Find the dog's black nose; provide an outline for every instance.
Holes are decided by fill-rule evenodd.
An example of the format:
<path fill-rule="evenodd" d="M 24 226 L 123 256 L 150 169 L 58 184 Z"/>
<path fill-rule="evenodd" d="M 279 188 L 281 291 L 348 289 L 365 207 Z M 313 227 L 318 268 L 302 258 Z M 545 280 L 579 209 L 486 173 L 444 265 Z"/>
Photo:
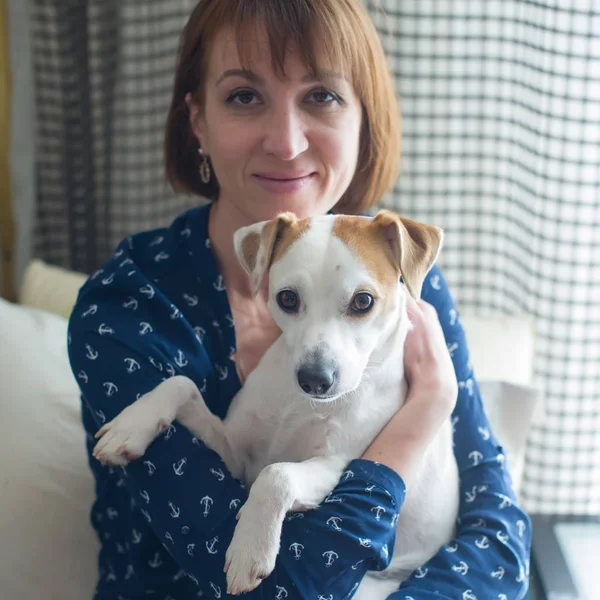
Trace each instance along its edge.
<path fill-rule="evenodd" d="M 325 365 L 309 366 L 301 367 L 298 372 L 297 377 L 298 382 L 302 390 L 307 394 L 315 396 L 321 396 L 326 394 L 334 384 L 336 375 L 335 370 Z"/>

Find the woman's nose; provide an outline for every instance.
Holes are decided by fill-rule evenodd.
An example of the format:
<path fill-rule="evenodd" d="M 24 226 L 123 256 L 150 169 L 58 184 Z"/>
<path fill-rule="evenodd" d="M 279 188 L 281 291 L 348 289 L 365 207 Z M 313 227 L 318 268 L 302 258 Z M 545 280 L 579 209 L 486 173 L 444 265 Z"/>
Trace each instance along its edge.
<path fill-rule="evenodd" d="M 293 108 L 286 108 L 272 111 L 267 115 L 265 132 L 264 137 L 264 150 L 268 153 L 282 160 L 292 160 L 308 149 L 308 140 L 306 135 L 305 126 L 300 115 Z"/>

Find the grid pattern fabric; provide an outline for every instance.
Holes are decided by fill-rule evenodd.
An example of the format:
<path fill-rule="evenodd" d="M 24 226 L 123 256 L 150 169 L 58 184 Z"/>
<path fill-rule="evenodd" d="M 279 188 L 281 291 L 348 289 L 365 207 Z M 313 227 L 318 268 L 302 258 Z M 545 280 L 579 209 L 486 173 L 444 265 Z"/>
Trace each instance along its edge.
<path fill-rule="evenodd" d="M 460 309 L 484 314 L 488 311 L 533 315 L 536 323 L 535 377 L 545 392 L 545 416 L 535 424 L 528 445 L 522 497 L 529 511 L 583 514 L 600 513 L 600 2 L 596 0 L 463 0 L 383 0 L 369 3 L 397 83 L 403 115 L 403 173 L 385 205 L 407 215 L 443 226 L 447 237 L 440 261 Z"/>
<path fill-rule="evenodd" d="M 536 378 L 544 387 L 546 414 L 530 435 L 522 496 L 528 510 L 559 513 L 600 514 L 600 1 L 584 0 L 365 0 L 381 35 L 398 88 L 404 120 L 403 176 L 383 204 L 406 215 L 438 224 L 446 230 L 446 244 L 440 261 L 461 310 L 534 315 L 537 325 Z M 36 140 L 38 169 L 36 254 L 50 262 L 92 273 L 121 239 L 132 232 L 166 224 L 194 200 L 174 196 L 163 183 L 162 136 L 174 72 L 174 60 L 179 33 L 195 0 L 74 0 L 67 2 L 36 0 L 31 5 L 36 100 L 38 115 Z"/>
<path fill-rule="evenodd" d="M 175 56 L 180 32 L 194 5 L 193 0 L 73 0 L 69 2 L 37 0 L 30 3 L 37 115 L 36 150 L 38 181 L 35 250 L 37 256 L 51 263 L 91 273 L 106 260 L 117 243 L 132 232 L 167 224 L 178 214 L 197 203 L 197 199 L 175 196 L 165 184 L 162 160 L 163 133 L 175 71 Z"/>

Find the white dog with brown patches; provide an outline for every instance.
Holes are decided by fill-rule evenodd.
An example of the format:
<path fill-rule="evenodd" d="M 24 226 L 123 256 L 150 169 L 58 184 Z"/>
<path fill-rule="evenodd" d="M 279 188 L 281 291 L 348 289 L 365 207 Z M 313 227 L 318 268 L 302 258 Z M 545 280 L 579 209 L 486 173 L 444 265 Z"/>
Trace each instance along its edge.
<path fill-rule="evenodd" d="M 360 457 L 383 427 L 405 402 L 406 386 L 403 371 L 404 342 L 410 326 L 406 308 L 406 291 L 419 298 L 423 280 L 437 257 L 443 236 L 440 229 L 407 219 L 385 210 L 372 217 L 330 215 L 300 220 L 290 213 L 239 230 L 235 236 L 235 249 L 257 292 L 268 272 L 269 309 L 282 334 L 267 351 L 232 402 L 224 422 L 210 412 L 194 382 L 180 375 L 169 379 L 131 405 L 98 432 L 94 456 L 106 464 L 121 465 L 141 456 L 149 445 L 175 418 L 220 455 L 231 472 L 251 489 L 226 555 L 228 593 L 237 594 L 250 591 L 272 572 L 279 549 L 281 527 L 288 510 L 316 508 L 336 486 L 350 460 Z M 383 572 L 367 572 L 354 598 L 376 600 L 386 598 L 409 574 L 427 561 L 453 536 L 459 501 L 458 472 L 452 448 L 452 429 L 448 420 L 431 443 L 407 495 L 398 520 L 396 542 L 390 566 Z M 268 492 L 268 507 L 260 500 Z"/>

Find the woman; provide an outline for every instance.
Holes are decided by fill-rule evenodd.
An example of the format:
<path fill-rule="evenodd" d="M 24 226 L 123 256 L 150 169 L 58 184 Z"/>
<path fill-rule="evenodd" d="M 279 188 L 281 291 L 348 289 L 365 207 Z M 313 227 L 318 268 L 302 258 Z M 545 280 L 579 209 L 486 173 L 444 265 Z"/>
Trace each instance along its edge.
<path fill-rule="evenodd" d="M 357 0 L 200 0 L 184 29 L 166 135 L 167 174 L 174 189 L 211 197 L 212 204 L 187 211 L 168 228 L 134 235 L 121 242 L 111 260 L 85 283 L 70 321 L 69 350 L 72 369 L 80 384 L 90 454 L 98 428 L 172 374 L 185 374 L 197 384 L 212 411 L 222 418 L 244 378 L 279 334 L 266 308 L 266 291 L 253 298 L 250 283 L 234 256 L 232 233 L 243 225 L 268 219 L 285 209 L 301 217 L 333 212 L 360 213 L 376 203 L 396 179 L 400 133 L 393 87 L 376 32 Z M 408 401 L 361 458 L 348 465 L 355 477 L 342 479 L 333 493 L 344 502 L 324 503 L 319 510 L 290 514 L 284 527 L 276 569 L 249 598 L 348 598 L 367 570 L 383 570 L 390 560 L 384 547 L 393 543 L 394 529 L 374 517 L 375 506 L 397 515 L 426 445 L 455 405 L 455 451 L 461 474 L 461 511 L 456 539 L 408 579 L 389 598 L 522 598 L 526 587 L 530 535 L 529 518 L 517 507 L 502 452 L 491 432 L 469 364 L 464 335 L 451 296 L 436 266 L 423 285 L 423 302 L 410 304 L 415 328 L 407 340 L 406 371 L 409 384 Z M 247 492 L 227 471 L 219 457 L 176 423 L 137 460 L 124 469 L 106 469 L 90 457 L 98 494 L 91 517 L 102 543 L 97 599 L 225 597 L 224 556 Z M 331 567 L 323 560 L 324 543 L 340 556 Z M 331 526 L 333 516 L 345 520 L 342 533 Z M 454 350 L 450 361 L 445 344 Z"/>

